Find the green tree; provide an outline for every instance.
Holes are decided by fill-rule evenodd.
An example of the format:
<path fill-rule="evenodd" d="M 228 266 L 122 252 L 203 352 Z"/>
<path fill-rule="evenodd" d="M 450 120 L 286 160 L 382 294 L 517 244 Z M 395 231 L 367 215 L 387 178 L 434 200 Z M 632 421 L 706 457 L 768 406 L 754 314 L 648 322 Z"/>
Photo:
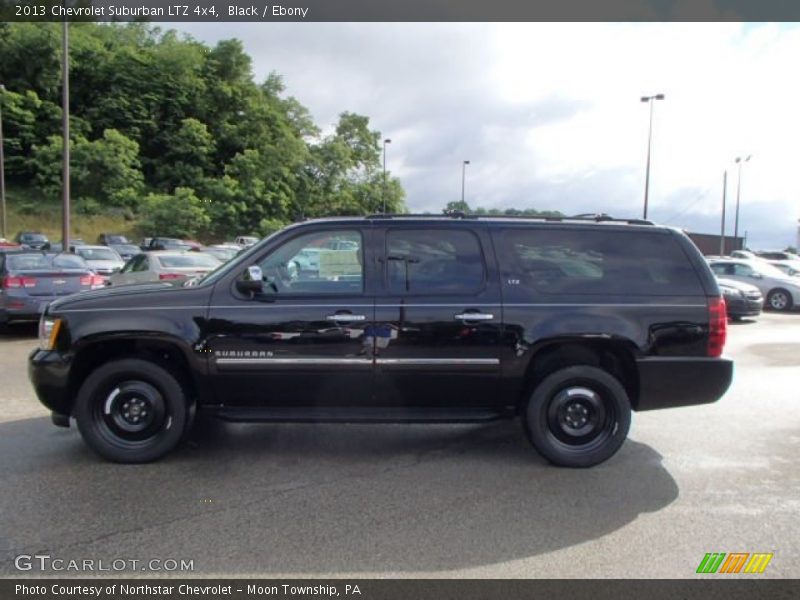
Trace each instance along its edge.
<path fill-rule="evenodd" d="M 145 232 L 156 232 L 160 235 L 184 238 L 194 238 L 199 233 L 207 229 L 210 224 L 210 218 L 201 199 L 197 197 L 193 189 L 185 187 L 178 187 L 173 194 L 149 194 L 144 200 L 144 216 L 139 227 Z"/>

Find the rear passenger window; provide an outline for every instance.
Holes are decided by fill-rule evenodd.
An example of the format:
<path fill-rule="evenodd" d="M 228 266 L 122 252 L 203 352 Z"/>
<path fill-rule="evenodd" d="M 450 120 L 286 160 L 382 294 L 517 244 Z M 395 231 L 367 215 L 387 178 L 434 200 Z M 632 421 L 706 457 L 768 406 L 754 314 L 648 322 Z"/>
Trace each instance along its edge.
<path fill-rule="evenodd" d="M 387 233 L 387 257 L 386 266 L 389 291 L 398 294 L 473 294 L 481 288 L 485 279 L 485 273 L 483 257 L 478 239 L 472 232 L 461 230 L 429 229 L 425 230 L 394 230 Z"/>
<path fill-rule="evenodd" d="M 667 234 L 579 229 L 507 229 L 499 235 L 511 264 L 505 265 L 505 283 L 524 286 L 540 294 L 575 294 L 598 295 L 602 294 L 643 295 L 703 295 L 702 286 L 689 260 L 673 237 Z"/>

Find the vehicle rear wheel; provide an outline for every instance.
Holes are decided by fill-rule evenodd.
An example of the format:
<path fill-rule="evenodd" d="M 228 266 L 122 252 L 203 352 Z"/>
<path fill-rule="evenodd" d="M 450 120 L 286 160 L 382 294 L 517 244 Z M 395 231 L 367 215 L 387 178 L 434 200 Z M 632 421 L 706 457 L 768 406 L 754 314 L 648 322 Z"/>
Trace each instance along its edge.
<path fill-rule="evenodd" d="M 769 308 L 778 311 L 787 311 L 791 309 L 793 303 L 791 294 L 786 290 L 778 288 L 770 291 L 767 297 L 767 304 Z"/>
<path fill-rule="evenodd" d="M 523 423 L 530 441 L 543 456 L 556 465 L 568 467 L 590 467 L 605 461 L 618 451 L 627 437 L 631 419 L 631 407 L 626 391 L 619 381 L 605 370 L 589 366 L 573 366 L 561 369 L 549 375 L 534 389 L 523 415 Z"/>
<path fill-rule="evenodd" d="M 80 433 L 87 444 L 100 455 L 109 460 L 122 463 L 142 463 L 158 459 L 175 447 L 181 440 L 188 423 L 189 409 L 186 393 L 176 378 L 163 368 L 149 361 L 137 359 L 123 359 L 107 363 L 96 369 L 85 381 L 81 387 L 75 404 L 74 413 Z"/>

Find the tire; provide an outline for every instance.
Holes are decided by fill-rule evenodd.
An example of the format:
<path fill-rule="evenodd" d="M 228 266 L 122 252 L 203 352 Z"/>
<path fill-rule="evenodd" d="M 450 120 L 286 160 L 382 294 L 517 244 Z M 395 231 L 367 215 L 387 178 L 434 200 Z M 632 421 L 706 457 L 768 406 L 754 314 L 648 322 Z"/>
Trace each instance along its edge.
<path fill-rule="evenodd" d="M 767 296 L 767 305 L 770 309 L 778 311 L 787 311 L 792 309 L 793 301 L 791 293 L 781 288 L 776 288 L 778 289 L 771 290 Z"/>
<path fill-rule="evenodd" d="M 573 366 L 558 370 L 548 376 L 536 386 L 528 402 L 523 417 L 523 423 L 530 442 L 545 458 L 555 465 L 582 468 L 594 466 L 607 460 L 619 450 L 627 436 L 631 420 L 631 406 L 625 389 L 617 379 L 604 370 L 589 366 Z"/>
<path fill-rule="evenodd" d="M 125 359 L 109 362 L 99 367 L 87 378 L 79 390 L 73 413 L 80 432 L 87 445 L 104 458 L 117 463 L 141 463 L 153 461 L 165 455 L 180 442 L 188 425 L 190 412 L 186 392 L 175 377 L 163 368 L 149 361 L 137 359 Z"/>

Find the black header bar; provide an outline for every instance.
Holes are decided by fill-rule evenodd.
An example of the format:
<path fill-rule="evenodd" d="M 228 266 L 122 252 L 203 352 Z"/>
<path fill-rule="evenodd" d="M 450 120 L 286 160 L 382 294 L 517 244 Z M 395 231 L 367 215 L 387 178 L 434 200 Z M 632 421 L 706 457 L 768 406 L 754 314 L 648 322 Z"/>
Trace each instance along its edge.
<path fill-rule="evenodd" d="M 711 0 L 707 2 L 680 0 L 290 0 L 275 2 L 255 0 L 0 0 L 0 21 L 16 21 L 39 22 L 68 20 L 182 22 L 386 22 L 636 22 L 800 21 L 800 3 L 795 0 Z"/>

